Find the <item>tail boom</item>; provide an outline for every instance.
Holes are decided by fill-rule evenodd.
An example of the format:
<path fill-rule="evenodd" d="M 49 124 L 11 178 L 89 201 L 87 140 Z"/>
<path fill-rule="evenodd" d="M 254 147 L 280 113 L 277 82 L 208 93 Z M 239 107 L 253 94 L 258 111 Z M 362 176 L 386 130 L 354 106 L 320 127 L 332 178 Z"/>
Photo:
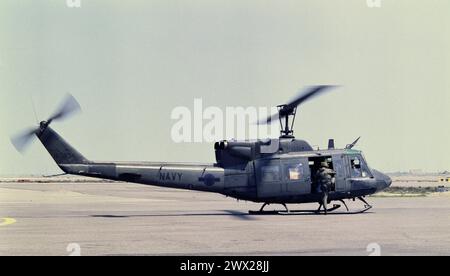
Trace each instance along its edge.
<path fill-rule="evenodd" d="M 146 162 L 136 163 L 91 162 L 69 144 L 58 134 L 52 129 L 44 123 L 36 134 L 39 139 L 57 164 L 64 172 L 68 174 L 85 176 L 118 181 L 123 181 L 164 187 L 195 190 L 222 193 L 224 186 L 224 177 L 225 173 L 223 168 L 217 167 L 212 164 L 197 164 L 153 163 Z"/>

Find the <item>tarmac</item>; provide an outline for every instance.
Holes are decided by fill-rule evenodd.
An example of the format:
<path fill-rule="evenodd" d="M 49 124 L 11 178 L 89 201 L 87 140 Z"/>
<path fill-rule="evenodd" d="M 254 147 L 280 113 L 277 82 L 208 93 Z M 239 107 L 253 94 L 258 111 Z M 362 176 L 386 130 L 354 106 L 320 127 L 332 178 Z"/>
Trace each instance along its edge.
<path fill-rule="evenodd" d="M 248 210 L 258 210 L 261 204 L 239 201 L 215 194 L 160 188 L 126 183 L 88 182 L 73 183 L 69 181 L 61 183 L 15 183 L 7 181 L 0 183 L 0 255 L 203 255 L 358 255 L 362 256 L 377 255 L 450 255 L 450 193 L 434 193 L 428 196 L 402 197 L 370 197 L 366 199 L 375 207 L 365 214 L 312 215 L 308 214 L 287 216 L 279 215 L 254 216 L 248 214 Z M 289 205 L 291 209 L 317 209 L 317 204 Z M 362 208 L 362 202 L 350 202 L 349 207 L 354 210 Z M 272 204 L 268 209 L 283 208 Z"/>

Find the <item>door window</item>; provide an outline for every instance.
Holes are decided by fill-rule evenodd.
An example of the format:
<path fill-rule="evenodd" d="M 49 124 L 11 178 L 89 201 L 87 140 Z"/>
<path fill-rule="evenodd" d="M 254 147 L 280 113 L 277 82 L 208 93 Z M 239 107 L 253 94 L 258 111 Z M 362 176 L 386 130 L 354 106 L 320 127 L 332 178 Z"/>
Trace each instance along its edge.
<path fill-rule="evenodd" d="M 291 181 L 296 181 L 301 180 L 304 175 L 303 165 L 302 163 L 298 163 L 296 164 L 290 164 L 286 165 L 286 171 L 287 179 Z"/>

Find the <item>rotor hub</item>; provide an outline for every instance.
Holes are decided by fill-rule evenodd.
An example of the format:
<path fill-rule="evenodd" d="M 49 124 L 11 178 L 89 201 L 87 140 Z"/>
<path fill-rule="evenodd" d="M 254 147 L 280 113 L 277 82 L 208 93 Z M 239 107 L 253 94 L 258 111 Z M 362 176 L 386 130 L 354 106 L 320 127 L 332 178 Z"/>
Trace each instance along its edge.
<path fill-rule="evenodd" d="M 51 122 L 52 121 L 41 121 L 39 125 L 40 130 L 43 131 L 48 127 Z"/>

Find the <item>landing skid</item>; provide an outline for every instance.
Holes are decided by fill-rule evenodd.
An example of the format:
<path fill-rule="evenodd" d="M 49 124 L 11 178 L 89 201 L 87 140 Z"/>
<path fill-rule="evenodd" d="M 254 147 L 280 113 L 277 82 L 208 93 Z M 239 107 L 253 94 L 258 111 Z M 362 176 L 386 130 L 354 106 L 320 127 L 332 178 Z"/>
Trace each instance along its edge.
<path fill-rule="evenodd" d="M 289 210 L 285 204 L 280 204 L 285 207 L 285 210 L 279 210 L 265 211 L 264 209 L 269 203 L 264 204 L 259 211 L 249 211 L 249 215 L 290 215 L 313 214 L 331 214 L 335 215 L 354 214 L 361 214 L 366 212 L 373 207 L 365 201 L 361 196 L 357 198 L 365 204 L 363 209 L 354 211 L 350 211 L 347 205 L 343 200 L 339 200 L 345 207 L 347 211 L 339 212 L 332 212 L 339 209 L 342 206 L 339 204 L 334 204 L 332 208 L 328 208 L 325 213 L 325 210 Z"/>

